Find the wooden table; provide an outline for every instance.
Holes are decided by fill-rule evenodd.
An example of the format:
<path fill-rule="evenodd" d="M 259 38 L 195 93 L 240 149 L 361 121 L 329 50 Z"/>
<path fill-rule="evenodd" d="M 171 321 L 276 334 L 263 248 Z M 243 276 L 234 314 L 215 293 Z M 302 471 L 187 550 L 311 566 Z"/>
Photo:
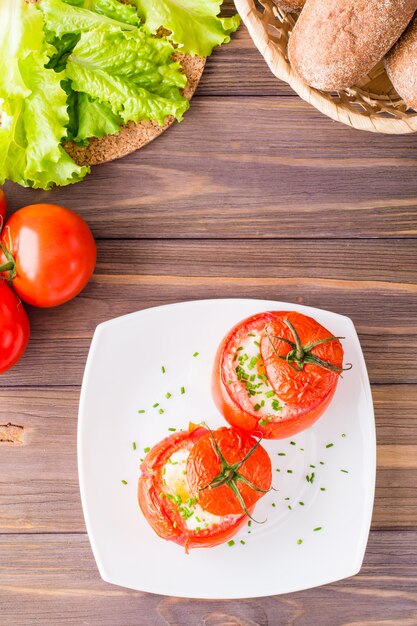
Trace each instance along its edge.
<path fill-rule="evenodd" d="M 138 625 L 215 626 L 340 625 L 417 625 L 417 494 L 417 247 L 417 164 L 415 136 L 393 137 L 364 134 L 330 121 L 294 95 L 289 88 L 273 78 L 242 27 L 232 44 L 214 53 L 186 119 L 142 151 L 120 161 L 96 168 L 83 184 L 47 193 L 6 186 L 12 210 L 35 201 L 55 201 L 78 211 L 90 224 L 98 244 L 98 269 L 86 291 L 74 301 L 56 310 L 30 310 L 33 337 L 24 360 L 1 380 L 0 424 L 12 423 L 23 428 L 1 429 L 0 438 L 17 440 L 0 446 L 0 623 L 5 626 L 78 624 L 120 626 Z M 100 580 L 85 531 L 77 478 L 76 447 L 77 410 L 83 369 L 95 325 L 107 319 L 151 306 L 183 300 L 219 297 L 249 297 L 286 300 L 325 308 L 350 316 L 358 328 L 371 379 L 376 411 L 378 446 L 378 477 L 372 530 L 361 574 L 332 585 L 290 595 L 243 601 L 195 601 L 147 595 L 111 586 Z"/>

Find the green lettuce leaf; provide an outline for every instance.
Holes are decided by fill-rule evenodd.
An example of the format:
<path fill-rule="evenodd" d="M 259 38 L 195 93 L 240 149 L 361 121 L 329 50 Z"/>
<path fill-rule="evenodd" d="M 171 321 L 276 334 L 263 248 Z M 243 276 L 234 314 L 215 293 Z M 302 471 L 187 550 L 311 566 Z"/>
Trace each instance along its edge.
<path fill-rule="evenodd" d="M 67 110 L 67 95 L 60 85 L 65 75 L 45 68 L 52 50 L 45 41 L 42 16 L 33 5 L 17 0 L 11 0 L 7 2 L 0 2 L 0 39 L 2 46 L 0 57 L 0 92 L 1 114 L 0 143 L 0 184 L 9 179 L 24 186 L 48 189 L 54 184 L 65 185 L 79 181 L 87 174 L 88 168 L 78 166 L 61 147 L 61 140 L 66 134 L 66 126 L 69 120 Z"/>
<path fill-rule="evenodd" d="M 91 98 L 86 93 L 81 93 L 73 92 L 77 100 L 76 111 L 77 109 L 77 133 L 70 138 L 77 143 L 84 143 L 89 139 L 93 137 L 101 138 L 106 135 L 114 134 L 119 131 L 124 121 L 119 116 L 114 114 L 110 106 Z"/>
<path fill-rule="evenodd" d="M 94 2 L 86 2 L 69 4 L 63 0 L 41 0 L 38 4 L 39 9 L 43 12 L 47 30 L 53 32 L 58 38 L 68 33 L 74 33 L 89 32 L 96 27 L 103 25 L 122 28 L 126 30 L 131 30 L 135 29 L 135 25 L 131 23 L 131 16 L 127 17 L 124 10 L 127 5 L 120 4 L 116 0 L 111 4 L 120 6 L 122 9 L 119 11 L 114 10 L 106 13 L 100 13 L 96 12 L 99 5 L 104 4 L 104 0 L 97 0 Z M 134 6 L 129 9 L 134 10 Z"/>
<path fill-rule="evenodd" d="M 180 64 L 171 60 L 173 49 L 170 43 L 162 39 L 156 39 L 139 30 L 125 31 L 103 25 L 88 33 L 82 33 L 80 40 L 68 58 L 66 75 L 72 82 L 72 88 L 76 91 L 86 93 L 91 97 L 109 105 L 114 114 L 120 116 L 124 122 L 154 119 L 162 125 L 167 115 L 173 115 L 177 120 L 181 120 L 184 113 L 189 108 L 189 101 L 179 92 L 186 84 L 186 76 L 182 73 Z"/>
<path fill-rule="evenodd" d="M 63 0 L 68 4 L 87 9 L 96 13 L 133 26 L 139 26 L 139 18 L 134 5 L 121 3 L 117 0 Z"/>
<path fill-rule="evenodd" d="M 201 56 L 210 56 L 214 47 L 230 41 L 230 35 L 237 30 L 240 23 L 239 15 L 223 18 L 218 16 L 222 2 L 222 0 L 135 0 L 139 15 L 150 32 L 155 33 L 161 27 L 171 31 L 170 39 L 177 43 L 183 52 Z"/>

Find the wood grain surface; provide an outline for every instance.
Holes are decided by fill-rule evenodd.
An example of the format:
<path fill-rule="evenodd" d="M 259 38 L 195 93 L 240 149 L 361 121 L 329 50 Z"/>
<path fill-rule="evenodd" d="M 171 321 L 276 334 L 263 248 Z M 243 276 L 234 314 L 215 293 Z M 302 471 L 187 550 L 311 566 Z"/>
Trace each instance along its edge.
<path fill-rule="evenodd" d="M 104 626 L 317 626 L 417 626 L 417 141 L 416 136 L 390 137 L 364 134 L 332 122 L 301 101 L 271 75 L 243 27 L 231 44 L 215 52 L 209 62 L 190 111 L 181 125 L 176 124 L 153 144 L 122 160 L 95 168 L 83 184 L 49 192 L 36 192 L 6 185 L 12 212 L 22 205 L 45 201 L 61 203 L 78 211 L 89 223 L 98 242 L 98 266 L 92 282 L 78 299 L 54 310 L 29 310 L 33 334 L 26 356 L 12 371 L 2 376 L 0 390 L 0 625 L 9 626 L 80 624 Z M 77 481 L 76 432 L 80 383 L 91 338 L 97 324 L 114 316 L 175 301 L 220 297 L 248 297 L 285 300 L 326 308 L 351 317 L 358 329 L 371 379 L 377 425 L 378 473 L 372 530 L 363 568 L 358 576 L 328 586 L 294 594 L 246 601 L 201 601 L 153 596 L 111 586 L 99 578 L 85 531 Z"/>

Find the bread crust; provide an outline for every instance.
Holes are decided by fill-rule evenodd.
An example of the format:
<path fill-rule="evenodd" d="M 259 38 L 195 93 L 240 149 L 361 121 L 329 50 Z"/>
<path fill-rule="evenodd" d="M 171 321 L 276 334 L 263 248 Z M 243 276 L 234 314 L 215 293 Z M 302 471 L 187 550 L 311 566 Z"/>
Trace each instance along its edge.
<path fill-rule="evenodd" d="M 284 11 L 289 12 L 300 12 L 304 5 L 306 0 L 273 0 L 276 5 Z"/>
<path fill-rule="evenodd" d="M 307 0 L 290 37 L 289 44 L 289 57 L 292 67 L 305 82 L 313 87 L 327 91 L 344 89 L 354 85 L 380 61 L 401 35 L 417 10 L 417 0 Z"/>
<path fill-rule="evenodd" d="M 417 110 L 417 16 L 413 21 L 405 32 L 396 44 L 388 54 L 385 60 L 385 66 L 389 77 L 394 87 L 398 93 L 410 108 Z"/>

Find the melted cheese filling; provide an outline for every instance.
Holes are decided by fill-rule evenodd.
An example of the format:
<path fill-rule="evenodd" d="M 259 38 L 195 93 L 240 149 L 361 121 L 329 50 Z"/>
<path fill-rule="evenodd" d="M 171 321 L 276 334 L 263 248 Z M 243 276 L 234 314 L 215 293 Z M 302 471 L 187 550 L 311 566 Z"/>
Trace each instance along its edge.
<path fill-rule="evenodd" d="M 189 489 L 186 476 L 186 466 L 188 457 L 190 452 L 187 450 L 180 450 L 172 454 L 162 471 L 163 487 L 165 496 L 178 506 L 179 513 L 183 517 L 187 529 L 193 531 L 206 530 L 222 523 L 226 520 L 236 519 L 241 516 L 236 515 L 218 516 L 205 511 L 191 495 Z"/>
<path fill-rule="evenodd" d="M 249 402 L 254 412 L 259 416 L 261 425 L 264 425 L 275 418 L 279 419 L 283 408 L 285 404 L 275 393 L 261 367 L 262 362 L 260 352 L 260 347 L 261 333 L 255 331 L 247 336 L 240 344 L 236 351 L 235 357 L 235 369 L 238 380 L 246 387 Z"/>

